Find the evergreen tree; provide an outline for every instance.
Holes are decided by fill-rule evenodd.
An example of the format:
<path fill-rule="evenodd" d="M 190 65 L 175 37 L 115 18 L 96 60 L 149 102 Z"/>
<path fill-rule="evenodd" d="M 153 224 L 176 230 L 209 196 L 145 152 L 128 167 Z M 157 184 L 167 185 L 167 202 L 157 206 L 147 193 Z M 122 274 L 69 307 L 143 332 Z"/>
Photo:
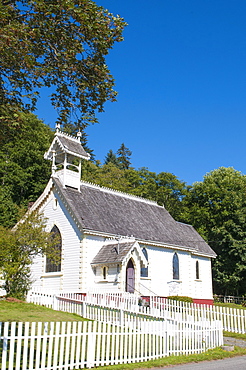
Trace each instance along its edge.
<path fill-rule="evenodd" d="M 117 158 L 119 163 L 119 167 L 122 169 L 129 169 L 130 165 L 131 165 L 130 158 L 132 154 L 132 152 L 122 143 L 120 147 L 117 151 Z"/>
<path fill-rule="evenodd" d="M 110 149 L 105 158 L 104 164 L 112 163 L 114 165 L 118 167 L 119 167 L 119 162 L 114 152 Z"/>

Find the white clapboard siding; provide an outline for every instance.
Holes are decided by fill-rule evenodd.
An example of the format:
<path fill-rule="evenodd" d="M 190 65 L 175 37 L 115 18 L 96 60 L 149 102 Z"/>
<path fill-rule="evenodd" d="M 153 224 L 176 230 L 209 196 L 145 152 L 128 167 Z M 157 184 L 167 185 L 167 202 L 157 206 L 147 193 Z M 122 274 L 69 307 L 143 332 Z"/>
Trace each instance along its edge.
<path fill-rule="evenodd" d="M 203 329 L 196 323 L 191 325 L 184 322 L 173 325 L 160 326 L 158 322 L 145 322 L 140 331 L 134 328 L 112 325 L 105 322 L 101 323 L 94 321 L 78 322 L 33 323 L 11 322 L 0 323 L 0 346 L 2 350 L 0 354 L 1 370 L 31 369 L 35 370 L 42 369 L 51 370 L 62 369 L 89 368 L 100 366 L 145 361 L 171 355 L 199 353 L 222 344 L 222 330 L 219 322 L 208 325 Z"/>

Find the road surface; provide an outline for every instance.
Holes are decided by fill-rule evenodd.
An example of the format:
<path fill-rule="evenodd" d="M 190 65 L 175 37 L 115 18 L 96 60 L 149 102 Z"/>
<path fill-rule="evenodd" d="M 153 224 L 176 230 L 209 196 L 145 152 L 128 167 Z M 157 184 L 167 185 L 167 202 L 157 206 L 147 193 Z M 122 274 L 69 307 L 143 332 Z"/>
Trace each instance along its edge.
<path fill-rule="evenodd" d="M 237 357 L 229 358 L 220 360 L 206 361 L 204 361 L 196 363 L 189 363 L 181 365 L 170 366 L 161 368 L 157 368 L 147 369 L 150 370 L 162 370 L 160 369 L 169 370 L 222 370 L 246 370 L 246 356 L 239 356 Z"/>

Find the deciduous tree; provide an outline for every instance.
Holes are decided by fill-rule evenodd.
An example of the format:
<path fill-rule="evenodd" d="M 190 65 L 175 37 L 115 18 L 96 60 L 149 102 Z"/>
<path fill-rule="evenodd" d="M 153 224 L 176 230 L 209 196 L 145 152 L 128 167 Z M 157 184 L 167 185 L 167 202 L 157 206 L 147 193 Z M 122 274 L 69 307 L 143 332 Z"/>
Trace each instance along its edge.
<path fill-rule="evenodd" d="M 114 80 L 107 66 L 105 57 L 116 42 L 122 41 L 122 33 L 126 24 L 120 16 L 115 16 L 91 0 L 18 0 L 0 1 L 0 104 L 10 107 L 14 105 L 21 109 L 34 110 L 42 87 L 51 87 L 51 102 L 58 111 L 59 116 L 58 121 L 63 123 L 69 121 L 72 114 L 78 125 L 96 121 L 95 111 L 103 111 L 104 103 L 109 100 L 113 101 L 117 98 L 114 89 Z"/>
<path fill-rule="evenodd" d="M 213 269 L 215 288 L 215 292 L 219 294 L 245 294 L 246 280 L 246 176 L 232 168 L 221 167 L 205 175 L 203 182 L 198 182 L 194 184 L 185 200 L 188 210 L 186 220 L 195 226 L 208 242 L 218 255 L 213 265 Z"/>
<path fill-rule="evenodd" d="M 42 215 L 37 213 L 33 212 L 20 222 L 17 225 L 14 229 L 7 229 L 0 226 L 0 270 L 1 276 L 4 282 L 3 288 L 5 289 L 8 296 L 24 299 L 31 283 L 30 266 L 34 257 L 39 254 L 47 254 L 56 263 L 60 262 L 57 256 L 55 246 L 57 242 L 56 238 L 51 237 L 50 233 L 46 232 L 46 222 Z"/>
<path fill-rule="evenodd" d="M 8 192 L 11 196 L 14 203 L 20 205 L 29 201 L 35 201 L 41 193 L 46 185 L 51 173 L 50 165 L 43 157 L 51 142 L 54 134 L 51 129 L 35 116 L 34 114 L 15 111 L 10 118 L 6 113 L 2 111 L 0 106 L 0 113 L 2 113 L 0 120 L 1 126 L 4 129 L 0 138 L 0 185 L 3 189 L 7 188 Z M 13 125 L 13 118 L 15 121 L 15 125 Z"/>

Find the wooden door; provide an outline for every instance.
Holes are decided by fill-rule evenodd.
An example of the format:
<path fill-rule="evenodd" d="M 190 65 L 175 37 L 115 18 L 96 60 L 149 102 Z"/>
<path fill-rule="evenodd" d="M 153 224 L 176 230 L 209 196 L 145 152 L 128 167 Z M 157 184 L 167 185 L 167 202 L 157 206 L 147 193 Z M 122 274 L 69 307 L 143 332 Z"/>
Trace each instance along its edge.
<path fill-rule="evenodd" d="M 135 287 L 135 273 L 134 266 L 132 260 L 133 259 L 130 259 L 127 265 L 126 270 L 126 292 L 134 293 Z"/>

